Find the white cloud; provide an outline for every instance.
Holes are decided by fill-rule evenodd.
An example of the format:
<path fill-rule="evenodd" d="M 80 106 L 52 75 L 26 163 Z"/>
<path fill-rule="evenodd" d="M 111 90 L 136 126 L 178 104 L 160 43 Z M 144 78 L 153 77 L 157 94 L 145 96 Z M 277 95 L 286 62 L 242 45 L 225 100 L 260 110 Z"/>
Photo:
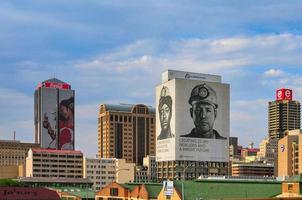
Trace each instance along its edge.
<path fill-rule="evenodd" d="M 122 73 L 130 71 L 140 70 L 152 72 L 159 72 L 166 68 L 170 68 L 206 72 L 219 72 L 222 70 L 236 69 L 244 67 L 270 65 L 289 65 L 302 63 L 301 51 L 302 43 L 302 36 L 285 33 L 277 35 L 262 35 L 247 37 L 235 37 L 219 39 L 200 39 L 196 38 L 183 40 L 162 41 L 152 40 L 141 40 L 120 48 L 112 52 L 107 53 L 91 59 L 79 61 L 75 66 L 79 69 L 104 70 L 118 73 Z M 279 77 L 286 73 L 279 69 L 271 69 L 264 73 L 267 76 Z M 160 47 L 164 46 L 164 52 Z"/>
<path fill-rule="evenodd" d="M 270 77 L 280 77 L 285 75 L 286 73 L 283 71 L 279 69 L 270 69 L 264 72 L 264 74 L 265 76 Z"/>

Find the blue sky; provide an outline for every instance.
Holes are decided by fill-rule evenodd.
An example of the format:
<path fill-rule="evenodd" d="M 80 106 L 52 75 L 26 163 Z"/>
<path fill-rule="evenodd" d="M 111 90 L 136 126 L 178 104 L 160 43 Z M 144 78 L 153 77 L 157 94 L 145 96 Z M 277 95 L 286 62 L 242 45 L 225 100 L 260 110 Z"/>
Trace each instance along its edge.
<path fill-rule="evenodd" d="M 71 84 L 76 91 L 76 148 L 93 157 L 97 151 L 97 111 L 100 103 L 143 103 L 154 106 L 155 96 L 155 86 L 160 83 L 161 74 L 164 69 L 174 69 L 222 75 L 223 81 L 231 85 L 231 135 L 239 137 L 239 142 L 246 146 L 251 140 L 258 144 L 267 134 L 267 101 L 275 99 L 275 89 L 282 87 L 293 88 L 295 99 L 302 101 L 302 3 L 298 1 L 215 1 L 153 1 L 77 0 L 70 1 L 62 0 L 43 1 L 29 0 L 25 3 L 17 0 L 0 1 L 0 108 L 2 115 L 0 122 L 0 139 L 11 139 L 13 131 L 16 130 L 18 140 L 30 142 L 34 141 L 33 94 L 38 83 L 54 76 Z"/>

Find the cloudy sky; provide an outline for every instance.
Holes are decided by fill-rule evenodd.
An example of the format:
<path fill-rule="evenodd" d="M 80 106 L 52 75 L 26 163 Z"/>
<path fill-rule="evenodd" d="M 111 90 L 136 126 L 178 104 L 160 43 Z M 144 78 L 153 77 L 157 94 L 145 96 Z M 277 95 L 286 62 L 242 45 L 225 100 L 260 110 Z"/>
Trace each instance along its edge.
<path fill-rule="evenodd" d="M 72 0 L 51 0 L 47 1 L 29 0 L 24 3 L 16 0 L 0 1 L 0 110 L 2 114 L 0 119 L 0 139 L 12 139 L 13 131 L 16 131 L 18 141 L 34 142 L 33 93 L 39 82 L 55 76 L 60 79 L 71 84 L 76 91 L 76 148 L 82 150 L 86 155 L 93 156 L 97 153 L 97 114 L 99 103 L 143 103 L 149 105 L 155 105 L 155 86 L 160 83 L 161 73 L 167 69 L 173 69 L 221 75 L 224 82 L 231 84 L 231 135 L 239 137 L 239 142 L 246 146 L 251 140 L 257 145 L 267 134 L 267 102 L 275 99 L 275 89 L 283 87 L 294 89 L 294 99 L 302 100 L 302 5 L 301 1 L 264 1 L 260 0 L 248 1 L 231 0 L 227 1 L 189 1 L 167 0 L 161 1 L 129 0 L 125 1 L 107 0 Z"/>

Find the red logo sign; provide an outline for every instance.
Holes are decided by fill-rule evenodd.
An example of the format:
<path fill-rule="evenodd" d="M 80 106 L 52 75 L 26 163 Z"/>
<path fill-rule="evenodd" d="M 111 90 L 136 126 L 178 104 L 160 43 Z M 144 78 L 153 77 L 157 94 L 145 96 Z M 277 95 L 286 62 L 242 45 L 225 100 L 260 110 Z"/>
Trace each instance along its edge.
<path fill-rule="evenodd" d="M 44 87 L 51 88 L 67 89 L 70 89 L 70 85 L 69 85 L 65 83 L 64 84 L 62 83 L 57 83 L 49 82 L 45 82 L 44 85 Z"/>
<path fill-rule="evenodd" d="M 290 89 L 280 89 L 276 91 L 276 100 L 292 100 L 292 90 Z"/>

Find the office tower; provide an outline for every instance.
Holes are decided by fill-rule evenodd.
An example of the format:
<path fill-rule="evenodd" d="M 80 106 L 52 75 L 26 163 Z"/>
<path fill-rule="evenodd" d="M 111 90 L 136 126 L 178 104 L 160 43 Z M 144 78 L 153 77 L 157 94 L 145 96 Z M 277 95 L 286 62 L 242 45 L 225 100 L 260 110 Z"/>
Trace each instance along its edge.
<path fill-rule="evenodd" d="M 75 135 L 74 132 L 75 128 L 74 119 L 74 90 L 72 90 L 70 85 L 59 80 L 55 78 L 50 79 L 40 83 L 35 91 L 34 113 L 35 115 L 35 142 L 39 144 L 43 148 L 74 150 Z"/>
<path fill-rule="evenodd" d="M 204 175 L 225 175 L 228 173 L 229 151 L 229 126 L 230 122 L 229 109 L 230 102 L 229 89 L 229 85 L 221 82 L 221 76 L 197 73 L 186 72 L 171 70 L 166 70 L 162 76 L 162 84 L 156 87 L 156 107 L 157 111 L 156 116 L 156 151 L 157 171 L 158 181 L 177 179 L 194 179 Z"/>
<path fill-rule="evenodd" d="M 141 104 L 135 105 L 125 105 L 127 104 L 117 105 L 104 104 L 100 106 L 98 121 L 98 158 L 124 158 L 127 162 L 134 163 L 141 166 L 143 163 L 143 158 L 148 155 L 155 155 L 155 109 Z"/>
<path fill-rule="evenodd" d="M 269 138 L 276 138 L 280 139 L 284 137 L 284 131 L 289 130 L 301 129 L 300 128 L 301 113 L 300 110 L 300 102 L 295 100 L 291 100 L 293 95 L 292 90 L 288 89 L 280 89 L 276 91 L 276 100 L 274 101 L 269 102 L 268 119 Z"/>

